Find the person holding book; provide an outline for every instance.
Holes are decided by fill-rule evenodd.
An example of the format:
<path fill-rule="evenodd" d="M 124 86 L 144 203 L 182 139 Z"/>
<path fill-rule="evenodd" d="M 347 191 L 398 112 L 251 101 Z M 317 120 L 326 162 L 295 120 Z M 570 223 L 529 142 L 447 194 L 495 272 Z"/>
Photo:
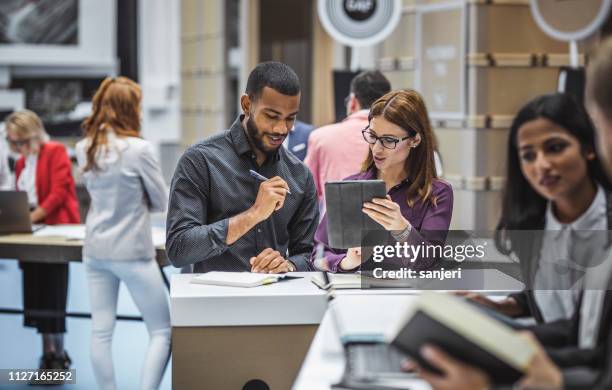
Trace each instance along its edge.
<path fill-rule="evenodd" d="M 452 214 L 453 202 L 453 192 L 450 184 L 438 178 L 435 166 L 433 133 L 424 101 L 415 90 L 400 90 L 387 93 L 372 104 L 368 117 L 368 125 L 362 132 L 364 141 L 369 144 L 369 151 L 359 173 L 349 176 L 345 180 L 383 180 L 387 190 L 387 198 L 380 198 L 364 203 L 362 211 L 388 231 L 399 241 L 413 240 L 441 244 L 445 242 Z M 321 244 L 324 249 L 322 258 L 318 258 L 314 250 L 310 260 L 315 268 L 332 272 L 352 272 L 358 270 L 362 262 L 360 247 L 343 250 L 330 247 L 327 228 L 327 216 L 324 215 L 315 234 L 315 248 Z M 410 265 L 413 269 L 425 269 L 434 266 L 431 258 L 417 260 Z"/>
<path fill-rule="evenodd" d="M 592 258 L 603 259 L 608 238 L 605 232 L 612 228 L 612 193 L 610 184 L 604 173 L 595 144 L 595 131 L 585 109 L 570 95 L 556 93 L 535 98 L 520 110 L 510 129 L 507 156 L 507 184 L 504 192 L 502 214 L 497 228 L 496 245 L 502 253 L 515 255 L 519 258 L 527 288 L 500 301 L 494 302 L 479 294 L 469 293 L 468 297 L 512 317 L 532 316 L 541 324 L 572 317 L 579 304 L 584 273 L 590 266 L 584 262 Z M 588 344 L 592 346 L 594 342 L 592 337 Z M 571 253 L 564 253 L 568 247 Z"/>
<path fill-rule="evenodd" d="M 544 356 L 544 350 L 540 348 L 523 380 L 531 388 L 570 388 L 603 389 L 612 388 L 612 315 L 612 276 L 608 273 L 602 276 L 606 282 L 598 286 L 587 285 L 581 299 L 580 310 L 574 310 L 573 318 L 539 326 L 542 329 L 554 327 L 566 343 L 579 343 L 578 329 L 584 328 L 584 317 L 588 318 L 591 322 L 595 321 L 598 335 L 596 340 L 598 353 L 592 354 L 590 359 L 585 359 L 585 354 L 566 354 L 565 362 L 567 367 L 572 367 L 574 375 L 569 375 Z M 612 76 L 612 38 L 602 43 L 587 69 L 586 105 L 597 131 L 597 150 L 601 151 L 602 163 L 609 179 L 612 179 Z M 490 384 L 488 378 L 480 369 L 456 360 L 440 349 L 429 346 L 421 351 L 421 355 L 434 366 L 442 369 L 443 376 L 417 369 L 426 380 L 436 389 L 488 388 Z M 594 312 L 587 308 L 598 308 Z M 593 313 L 599 313 L 593 319 Z M 555 351 L 548 350 L 549 355 Z"/>
<path fill-rule="evenodd" d="M 150 213 L 166 210 L 168 192 L 151 144 L 141 138 L 140 128 L 141 88 L 137 83 L 125 77 L 108 78 L 102 82 L 93 99 L 93 112 L 82 124 L 86 136 L 76 145 L 76 154 L 83 181 L 91 197 L 91 203 L 86 222 L 86 236 L 83 248 L 83 260 L 88 282 L 92 314 L 91 361 L 98 386 L 102 389 L 117 389 L 112 356 L 112 338 L 115 324 L 118 293 L 121 282 L 125 283 L 136 305 L 141 313 L 149 334 L 149 341 L 141 377 L 141 389 L 155 389 L 159 387 L 170 355 L 170 321 L 168 296 L 156 259 L 152 239 Z"/>

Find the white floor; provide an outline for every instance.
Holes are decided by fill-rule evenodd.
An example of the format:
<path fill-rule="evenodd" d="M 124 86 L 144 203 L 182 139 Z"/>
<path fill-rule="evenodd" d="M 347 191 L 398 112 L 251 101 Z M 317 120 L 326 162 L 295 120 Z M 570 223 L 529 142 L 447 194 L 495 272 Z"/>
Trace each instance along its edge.
<path fill-rule="evenodd" d="M 148 338 L 144 323 L 133 321 L 117 321 L 113 343 L 113 355 L 119 389 L 138 389 L 140 373 Z M 38 367 L 38 360 L 41 354 L 41 341 L 35 330 L 22 327 L 23 319 L 21 315 L 11 314 L 0 314 L 0 368 L 13 368 L 18 369 Z M 89 357 L 90 319 L 80 318 L 68 318 L 67 323 L 68 332 L 65 337 L 65 346 L 73 361 L 72 368 L 76 369 L 76 385 L 57 386 L 53 388 L 80 389 L 94 390 L 96 385 Z M 0 308 L 22 309 L 21 272 L 15 260 L 0 260 Z M 68 312 L 89 312 L 89 298 L 83 265 L 73 261 L 70 265 L 70 275 L 68 305 Z M 138 312 L 126 289 L 122 286 L 120 292 L 118 310 L 119 314 L 139 316 Z M 171 361 L 162 384 L 161 389 L 171 389 Z M 32 386 L 0 385 L 0 389 L 34 389 L 42 386 Z M 179 271 L 167 266 L 165 270 L 167 275 Z"/>

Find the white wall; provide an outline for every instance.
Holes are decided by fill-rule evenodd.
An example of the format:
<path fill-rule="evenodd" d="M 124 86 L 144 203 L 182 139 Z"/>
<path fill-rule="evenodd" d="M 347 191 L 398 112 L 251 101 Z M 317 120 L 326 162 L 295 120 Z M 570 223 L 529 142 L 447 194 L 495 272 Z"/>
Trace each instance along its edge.
<path fill-rule="evenodd" d="M 181 136 L 180 119 L 180 66 L 180 0 L 139 0 L 139 51 L 138 55 L 140 82 L 143 92 L 143 122 L 142 126 L 143 136 L 157 147 L 163 142 L 178 142 Z"/>

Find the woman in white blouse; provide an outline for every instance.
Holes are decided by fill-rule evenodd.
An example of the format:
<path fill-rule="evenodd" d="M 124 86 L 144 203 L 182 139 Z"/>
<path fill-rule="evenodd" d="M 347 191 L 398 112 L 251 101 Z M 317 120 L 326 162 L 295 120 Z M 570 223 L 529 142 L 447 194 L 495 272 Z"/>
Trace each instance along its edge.
<path fill-rule="evenodd" d="M 0 191 L 5 190 L 9 190 L 13 188 L 12 178 L 9 167 L 9 150 L 6 144 L 6 134 L 4 130 L 4 124 L 0 122 Z"/>
<path fill-rule="evenodd" d="M 151 231 L 150 212 L 166 210 L 167 201 L 167 189 L 150 143 L 140 138 L 140 116 L 141 90 L 138 84 L 125 77 L 104 79 L 93 100 L 93 112 L 83 123 L 85 138 L 78 143 L 76 149 L 78 163 L 91 198 L 91 203 L 86 222 L 86 238 L 83 250 L 83 256 L 89 284 L 92 309 L 92 324 L 91 357 L 96 378 L 101 389 L 115 389 L 116 385 L 111 354 L 111 343 L 116 314 L 117 297 L 120 281 L 125 283 L 142 315 L 150 336 L 150 340 L 141 377 L 141 389 L 158 389 L 169 358 L 170 346 L 170 327 L 168 299 L 162 277 L 156 263 Z"/>

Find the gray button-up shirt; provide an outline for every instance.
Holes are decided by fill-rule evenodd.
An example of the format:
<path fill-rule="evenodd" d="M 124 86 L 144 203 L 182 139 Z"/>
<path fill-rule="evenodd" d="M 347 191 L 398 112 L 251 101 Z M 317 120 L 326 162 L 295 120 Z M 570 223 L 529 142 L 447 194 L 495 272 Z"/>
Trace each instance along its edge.
<path fill-rule="evenodd" d="M 249 259 L 269 247 L 278 251 L 295 265 L 298 271 L 310 270 L 308 259 L 313 247 L 313 237 L 319 221 L 316 191 L 311 173 L 301 161 L 283 148 L 279 148 L 275 156 L 268 159 L 263 166 L 259 167 L 241 123 L 241 115 L 232 125 L 230 129 L 215 135 L 189 148 L 180 159 L 172 181 L 167 221 L 167 237 L 166 248 L 169 259 L 177 268 L 194 263 L 194 272 L 223 271 L 250 271 Z M 249 209 L 255 202 L 261 181 L 249 176 L 250 168 L 269 178 L 279 176 L 287 182 L 291 192 L 287 196 L 283 207 L 274 213 L 266 220 L 260 223 L 231 245 L 227 245 L 226 240 L 230 218 Z"/>

